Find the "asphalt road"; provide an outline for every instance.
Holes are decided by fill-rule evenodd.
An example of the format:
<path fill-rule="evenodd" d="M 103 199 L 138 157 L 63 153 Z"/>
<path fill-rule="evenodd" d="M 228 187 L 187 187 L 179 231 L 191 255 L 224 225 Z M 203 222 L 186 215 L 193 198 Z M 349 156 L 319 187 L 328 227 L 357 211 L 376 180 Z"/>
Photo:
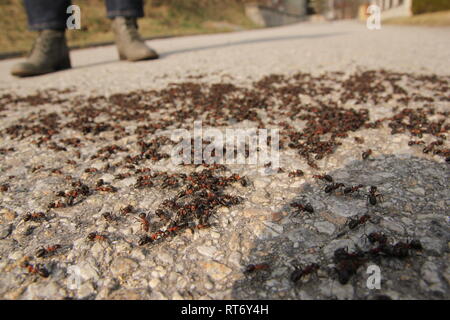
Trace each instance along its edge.
<path fill-rule="evenodd" d="M 0 90 L 13 89 L 21 91 L 33 91 L 37 89 L 75 87 L 81 92 L 93 91 L 103 94 L 140 89 L 147 89 L 164 86 L 168 83 L 187 80 L 190 76 L 203 75 L 212 82 L 219 81 L 228 75 L 233 77 L 234 81 L 244 83 L 251 79 L 258 79 L 264 75 L 276 73 L 291 74 L 299 71 L 318 73 L 325 71 L 353 71 L 357 68 L 372 69 L 386 69 L 405 72 L 447 74 L 450 69 L 450 28 L 422 28 L 416 27 L 382 26 L 381 30 L 371 31 L 366 28 L 365 24 L 352 21 L 330 23 L 304 23 L 275 28 L 221 34 L 183 37 L 151 41 L 149 44 L 161 54 L 161 60 L 133 63 L 119 61 L 114 45 L 73 51 L 71 55 L 73 66 L 73 70 L 27 79 L 17 79 L 9 75 L 9 68 L 20 59 L 0 61 Z"/>

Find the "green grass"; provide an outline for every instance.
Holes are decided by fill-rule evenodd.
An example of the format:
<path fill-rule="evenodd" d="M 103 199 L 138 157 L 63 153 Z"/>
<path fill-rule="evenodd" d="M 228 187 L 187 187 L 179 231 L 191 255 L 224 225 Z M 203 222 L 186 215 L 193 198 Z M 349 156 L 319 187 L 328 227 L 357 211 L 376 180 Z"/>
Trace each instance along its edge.
<path fill-rule="evenodd" d="M 435 27 L 450 26 L 450 11 L 441 11 L 443 12 L 438 12 L 422 14 L 409 17 L 403 17 L 387 19 L 383 21 L 383 23 L 392 24 L 403 25 L 426 26 Z"/>
<path fill-rule="evenodd" d="M 181 35 L 232 31 L 238 29 L 248 29 L 256 27 L 245 17 L 244 8 L 241 1 L 237 0 L 206 1 L 196 0 L 155 0 L 146 2 L 145 11 L 145 17 L 139 20 L 140 33 L 145 38 L 173 35 Z M 0 21 L 0 53 L 25 52 L 30 49 L 35 37 L 36 33 L 28 30 L 25 10 L 22 4 L 22 0 L 0 0 L 0 10 L 2 17 Z M 67 32 L 69 46 L 83 47 L 93 44 L 113 41 L 113 35 L 110 29 L 110 20 L 106 18 L 106 11 L 103 0 L 73 0 L 73 4 L 80 5 L 82 30 L 71 30 Z"/>

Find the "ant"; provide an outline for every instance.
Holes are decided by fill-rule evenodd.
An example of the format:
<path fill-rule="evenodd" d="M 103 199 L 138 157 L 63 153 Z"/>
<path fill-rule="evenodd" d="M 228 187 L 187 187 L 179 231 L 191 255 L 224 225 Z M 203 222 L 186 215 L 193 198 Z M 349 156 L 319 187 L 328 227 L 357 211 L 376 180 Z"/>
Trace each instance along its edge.
<path fill-rule="evenodd" d="M 139 219 L 141 220 L 142 228 L 146 233 L 147 231 L 148 233 L 149 229 L 150 224 L 147 218 L 147 215 L 145 213 L 141 213 L 140 215 L 139 213 Z"/>
<path fill-rule="evenodd" d="M 340 248 L 334 251 L 334 262 L 337 264 L 335 269 L 338 275 L 338 279 L 340 283 L 344 285 L 347 284 L 351 276 L 355 274 L 360 266 L 366 262 L 365 255 L 363 251 L 358 251 L 351 253 L 348 252 L 348 248 Z"/>
<path fill-rule="evenodd" d="M 260 264 L 250 264 L 245 268 L 244 273 L 247 274 L 253 273 L 254 271 L 261 270 L 266 270 L 270 268 L 270 266 L 268 264 L 264 263 Z"/>
<path fill-rule="evenodd" d="M 31 213 L 27 213 L 23 219 L 24 222 L 30 221 L 34 221 L 35 222 L 45 218 L 45 214 L 42 212 L 35 212 Z"/>
<path fill-rule="evenodd" d="M 42 248 L 38 250 L 37 249 L 36 256 L 38 257 L 42 257 L 47 256 L 51 254 L 56 252 L 57 249 L 61 248 L 61 246 L 57 244 L 57 245 L 50 246 L 46 248 Z"/>
<path fill-rule="evenodd" d="M 377 203 L 378 198 L 382 198 L 380 199 L 383 200 L 383 198 L 382 194 L 378 193 L 377 194 L 377 189 L 378 190 L 376 186 L 371 186 L 368 194 L 367 197 L 368 202 L 372 205 L 376 205 Z"/>
<path fill-rule="evenodd" d="M 90 241 L 96 241 L 94 240 L 102 241 L 106 241 L 106 237 L 95 232 L 90 233 L 87 237 Z"/>
<path fill-rule="evenodd" d="M 303 204 L 296 203 L 292 203 L 291 206 L 292 207 L 296 208 L 298 211 L 298 213 L 304 211 L 306 211 L 308 213 L 314 213 L 314 210 L 311 204 L 301 205 Z"/>
<path fill-rule="evenodd" d="M 49 209 L 56 208 L 65 208 L 66 206 L 66 204 L 61 201 L 57 200 L 59 201 L 51 202 L 49 203 L 48 207 Z"/>
<path fill-rule="evenodd" d="M 368 159 L 371 154 L 372 154 L 372 150 L 370 149 L 367 150 L 362 153 L 362 159 L 364 160 Z"/>
<path fill-rule="evenodd" d="M 302 277 L 317 271 L 320 267 L 317 263 L 313 263 L 303 268 L 296 268 L 292 273 L 290 278 L 292 282 L 297 283 Z"/>
<path fill-rule="evenodd" d="M 364 215 L 357 219 L 350 219 L 348 225 L 350 229 L 354 229 L 358 226 L 365 223 L 370 220 L 370 216 L 368 215 Z"/>
<path fill-rule="evenodd" d="M 38 274 L 42 277 L 46 278 L 50 275 L 49 271 L 42 266 L 43 265 L 38 264 L 34 266 L 29 263 L 27 261 L 22 264 L 22 267 L 27 268 L 28 272 L 31 273 Z"/>
<path fill-rule="evenodd" d="M 342 183 L 330 183 L 332 184 L 328 184 L 325 188 L 325 190 L 324 188 L 325 193 L 330 193 L 342 187 L 344 187 L 346 186 Z"/>
<path fill-rule="evenodd" d="M 327 174 L 323 174 L 325 175 L 313 175 L 313 178 L 327 181 L 328 182 L 332 183 L 334 182 L 333 178 L 329 175 Z"/>
<path fill-rule="evenodd" d="M 117 191 L 117 190 L 118 189 L 113 186 L 99 186 L 101 187 L 96 187 L 97 192 L 98 191 L 109 192 L 113 193 Z"/>
<path fill-rule="evenodd" d="M 343 194 L 351 194 L 358 191 L 360 189 L 364 187 L 362 184 L 360 184 L 356 186 L 350 186 L 345 188 L 343 192 L 345 193 Z"/>
<path fill-rule="evenodd" d="M 127 215 L 127 214 L 132 212 L 134 208 L 133 207 L 132 205 L 127 205 L 127 206 L 121 209 L 120 208 L 120 213 L 123 215 Z"/>
<path fill-rule="evenodd" d="M 154 241 L 154 239 L 153 238 L 146 235 L 144 236 L 143 236 L 139 239 L 138 244 L 140 246 L 142 246 L 148 243 L 150 243 Z"/>
<path fill-rule="evenodd" d="M 355 143 L 356 141 L 359 145 L 360 144 L 364 143 L 364 138 L 358 137 L 354 137 Z"/>
<path fill-rule="evenodd" d="M 386 235 L 382 233 L 372 232 L 367 237 L 372 244 L 377 242 L 382 245 L 386 244 L 388 240 L 388 239 Z"/>
<path fill-rule="evenodd" d="M 302 170 L 298 169 L 297 170 L 290 172 L 289 172 L 288 176 L 291 177 L 300 177 L 304 175 L 304 172 Z"/>
<path fill-rule="evenodd" d="M 109 212 L 106 212 L 102 214 L 102 216 L 105 220 L 109 222 L 113 222 L 115 219 L 113 215 Z"/>
<path fill-rule="evenodd" d="M 426 143 L 422 140 L 411 140 L 408 142 L 408 146 L 419 145 L 424 144 Z"/>

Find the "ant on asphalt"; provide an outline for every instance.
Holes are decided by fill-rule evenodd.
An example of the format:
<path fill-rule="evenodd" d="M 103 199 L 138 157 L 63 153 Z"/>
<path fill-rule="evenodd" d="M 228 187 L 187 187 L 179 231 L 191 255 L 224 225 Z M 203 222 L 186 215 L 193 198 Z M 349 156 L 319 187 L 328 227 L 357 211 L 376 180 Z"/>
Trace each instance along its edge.
<path fill-rule="evenodd" d="M 244 274 L 249 274 L 259 270 L 267 270 L 271 267 L 266 263 L 262 263 L 260 264 L 250 264 L 247 266 L 246 267 L 244 271 Z"/>
<path fill-rule="evenodd" d="M 42 248 L 36 251 L 36 257 L 45 257 L 55 253 L 57 249 L 61 248 L 61 246 L 57 244 L 58 245 L 49 246 L 46 248 Z"/>
<path fill-rule="evenodd" d="M 297 210 L 297 212 L 295 212 L 295 215 L 299 214 L 301 212 L 305 212 L 310 213 L 308 214 L 314 213 L 314 209 L 310 203 L 304 205 L 299 203 L 292 203 L 289 205 Z"/>
<path fill-rule="evenodd" d="M 352 194 L 359 191 L 359 189 L 363 188 L 365 186 L 361 184 L 358 185 L 354 186 L 345 187 L 343 192 L 344 192 L 345 195 Z"/>
<path fill-rule="evenodd" d="M 358 226 L 364 224 L 368 221 L 370 220 L 370 216 L 366 214 L 357 219 L 352 219 L 352 217 L 348 223 L 349 229 L 353 230 L 354 229 Z"/>
<path fill-rule="evenodd" d="M 380 199 L 380 202 L 383 201 L 383 197 L 382 194 L 378 193 L 377 188 L 376 186 L 371 186 L 368 194 L 367 195 L 367 199 L 368 203 L 372 205 L 376 205 L 377 204 L 379 200 L 377 199 Z"/>
<path fill-rule="evenodd" d="M 323 180 L 321 181 L 326 181 L 330 183 L 333 183 L 334 181 L 331 175 L 325 174 L 321 175 L 313 175 L 313 178 Z"/>
<path fill-rule="evenodd" d="M 324 188 L 325 193 L 331 194 L 334 191 L 340 188 L 342 188 L 346 186 L 342 183 L 332 183 L 327 185 L 326 184 L 325 190 Z"/>
<path fill-rule="evenodd" d="M 26 262 L 22 263 L 22 267 L 27 268 L 28 272 L 40 275 L 42 277 L 47 278 L 50 274 L 48 270 L 46 268 L 39 264 L 33 265 L 35 266 L 31 265 L 28 261 L 24 261 Z"/>
<path fill-rule="evenodd" d="M 307 275 L 317 271 L 320 267 L 319 264 L 315 263 L 313 263 L 303 268 L 298 268 L 296 267 L 294 271 L 292 273 L 290 277 L 291 281 L 295 283 L 296 283 L 303 277 Z"/>

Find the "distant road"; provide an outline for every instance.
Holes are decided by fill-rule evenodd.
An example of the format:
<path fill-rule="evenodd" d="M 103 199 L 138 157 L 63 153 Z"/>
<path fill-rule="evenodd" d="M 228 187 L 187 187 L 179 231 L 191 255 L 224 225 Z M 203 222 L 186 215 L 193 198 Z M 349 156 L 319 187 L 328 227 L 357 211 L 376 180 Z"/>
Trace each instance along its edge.
<path fill-rule="evenodd" d="M 448 74 L 450 69 L 450 28 L 439 28 L 383 26 L 381 31 L 369 31 L 364 24 L 353 21 L 342 21 L 331 23 L 303 23 L 282 27 L 223 34 L 204 35 L 155 40 L 148 43 L 162 55 L 161 60 L 136 63 L 121 62 L 117 60 L 117 54 L 114 45 L 73 51 L 71 55 L 74 69 L 49 75 L 27 79 L 16 79 L 9 75 L 9 68 L 20 59 L 0 60 L 0 90 L 13 88 L 18 91 L 33 91 L 37 89 L 75 87 L 81 92 L 107 93 L 165 86 L 172 81 L 184 81 L 201 74 L 206 76 L 204 80 L 216 82 L 231 76 L 238 82 L 244 83 L 270 73 L 320 72 L 325 70 L 350 71 L 356 68 L 382 68 L 398 71 L 425 73 Z"/>

